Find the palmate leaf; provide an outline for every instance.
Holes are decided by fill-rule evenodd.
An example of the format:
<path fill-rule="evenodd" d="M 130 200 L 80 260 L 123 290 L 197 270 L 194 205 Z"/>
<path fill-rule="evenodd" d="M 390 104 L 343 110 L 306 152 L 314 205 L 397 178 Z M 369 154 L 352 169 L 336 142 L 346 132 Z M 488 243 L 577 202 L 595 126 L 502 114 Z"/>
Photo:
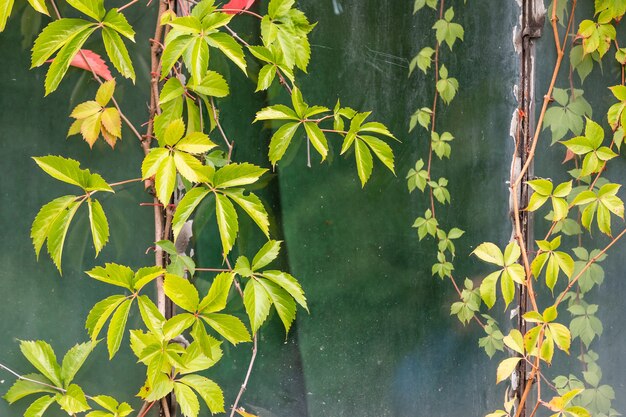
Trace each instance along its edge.
<path fill-rule="evenodd" d="M 56 399 L 57 402 L 64 411 L 71 415 L 74 415 L 91 409 L 87 402 L 87 400 L 83 391 L 78 385 L 72 384 L 68 386 L 66 391 L 64 395 L 58 395 Z"/>
<path fill-rule="evenodd" d="M 93 308 L 90 311 L 87 317 L 85 326 L 90 336 L 92 341 L 96 340 L 101 330 L 110 316 L 125 299 L 126 301 L 126 297 L 122 295 L 113 295 L 95 304 Z"/>
<path fill-rule="evenodd" d="M 31 237 L 37 257 L 38 259 L 41 248 L 48 237 L 52 226 L 59 217 L 64 215 L 64 213 L 69 206 L 74 202 L 77 197 L 72 195 L 60 197 L 48 203 L 42 207 L 35 218 L 31 228 Z"/>
<path fill-rule="evenodd" d="M 88 169 L 81 169 L 78 161 L 72 159 L 50 155 L 42 157 L 33 157 L 33 159 L 41 169 L 57 180 L 81 187 L 87 192 L 94 191 L 100 191 L 113 192 L 113 190 L 100 175 L 91 173 Z"/>
<path fill-rule="evenodd" d="M 199 300 L 199 294 L 195 287 L 186 279 L 173 274 L 166 274 L 165 277 L 164 290 L 166 295 L 178 306 L 189 312 L 194 313 L 198 310 Z"/>
<path fill-rule="evenodd" d="M 256 271 L 266 266 L 276 259 L 280 251 L 281 241 L 270 240 L 260 249 L 254 257 L 252 263 L 251 270 Z"/>
<path fill-rule="evenodd" d="M 107 219 L 100 203 L 96 200 L 88 199 L 89 214 L 89 218 L 92 235 L 95 251 L 97 256 L 108 240 L 109 236 L 109 228 Z"/>
<path fill-rule="evenodd" d="M 47 251 L 60 273 L 62 274 L 62 269 L 61 264 L 64 244 L 70 224 L 77 210 L 81 204 L 79 203 L 72 203 L 55 219 L 50 226 L 47 237 Z"/>
<path fill-rule="evenodd" d="M 370 151 L 364 141 L 357 139 L 355 142 L 355 156 L 358 176 L 359 177 L 363 188 L 371 176 L 373 168 L 373 160 L 372 155 Z"/>
<path fill-rule="evenodd" d="M 268 280 L 262 279 L 258 279 L 257 282 L 265 289 L 281 320 L 282 321 L 286 331 L 288 333 L 292 323 L 295 319 L 296 313 L 296 305 L 293 298 L 284 290 L 276 284 Z"/>
<path fill-rule="evenodd" d="M 223 310 L 226 306 L 228 297 L 234 278 L 234 273 L 230 272 L 224 272 L 216 276 L 211 286 L 207 295 L 200 302 L 197 309 L 203 313 L 210 313 Z"/>
<path fill-rule="evenodd" d="M 200 409 L 200 405 L 197 397 L 194 393 L 191 388 L 184 384 L 180 383 L 174 383 L 173 391 L 176 396 L 177 403 L 179 404 L 182 414 L 187 417 L 197 417 Z"/>
<path fill-rule="evenodd" d="M 202 202 L 205 197 L 209 194 L 210 190 L 207 187 L 201 186 L 192 189 L 186 193 L 177 206 L 172 223 L 172 228 L 174 236 L 174 240 L 176 240 L 182 228 L 198 205 Z"/>
<path fill-rule="evenodd" d="M 100 21 L 104 18 L 105 14 L 105 10 L 103 0 L 68 0 L 68 4 L 74 8 L 94 19 Z"/>

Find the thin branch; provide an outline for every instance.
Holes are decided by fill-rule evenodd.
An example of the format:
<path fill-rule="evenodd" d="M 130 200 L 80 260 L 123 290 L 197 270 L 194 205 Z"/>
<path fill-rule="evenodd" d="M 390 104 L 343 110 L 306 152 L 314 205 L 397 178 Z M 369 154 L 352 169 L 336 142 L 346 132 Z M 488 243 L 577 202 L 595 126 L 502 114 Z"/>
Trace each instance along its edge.
<path fill-rule="evenodd" d="M 237 408 L 240 400 L 247 387 L 249 380 L 255 361 L 257 354 L 258 349 L 257 348 L 257 343 L 258 337 L 256 333 L 253 338 L 253 347 L 252 354 L 244 381 L 239 391 L 231 410 L 230 417 L 234 417 Z"/>
<path fill-rule="evenodd" d="M 53 389 L 58 391 L 62 393 L 66 393 L 66 390 L 60 387 L 59 387 L 39 381 L 25 377 L 14 371 L 8 367 L 0 363 L 0 369 L 2 369 L 8 372 L 13 375 L 20 380 L 21 380 L 33 383 Z M 86 396 L 87 398 L 91 398 L 92 397 Z"/>

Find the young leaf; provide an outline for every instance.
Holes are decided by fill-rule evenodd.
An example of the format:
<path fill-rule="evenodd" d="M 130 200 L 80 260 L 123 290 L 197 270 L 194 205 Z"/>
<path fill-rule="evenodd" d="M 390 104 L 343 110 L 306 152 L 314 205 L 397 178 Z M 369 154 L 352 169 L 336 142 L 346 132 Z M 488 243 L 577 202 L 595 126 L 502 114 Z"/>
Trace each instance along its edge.
<path fill-rule="evenodd" d="M 273 166 L 281 159 L 289 146 L 294 135 L 301 123 L 292 122 L 294 123 L 287 123 L 282 126 L 275 132 L 270 141 L 269 152 L 268 156 Z M 258 120 L 258 113 L 257 118 Z"/>
<path fill-rule="evenodd" d="M 75 415 L 88 410 L 92 408 L 88 404 L 84 393 L 80 387 L 72 383 L 67 389 L 65 393 L 57 398 L 57 402 L 64 411 L 71 415 Z"/>

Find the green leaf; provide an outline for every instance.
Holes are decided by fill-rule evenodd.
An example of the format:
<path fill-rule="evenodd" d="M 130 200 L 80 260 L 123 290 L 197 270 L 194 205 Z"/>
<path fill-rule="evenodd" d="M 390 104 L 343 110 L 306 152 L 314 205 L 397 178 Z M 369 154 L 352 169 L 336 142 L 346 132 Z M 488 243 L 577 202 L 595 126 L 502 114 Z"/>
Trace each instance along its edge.
<path fill-rule="evenodd" d="M 270 240 L 260 249 L 254 257 L 252 263 L 251 270 L 256 271 L 264 267 L 269 264 L 277 258 L 280 251 L 281 241 Z"/>
<path fill-rule="evenodd" d="M 259 197 L 252 193 L 245 195 L 243 189 L 232 189 L 223 192 L 227 196 L 243 209 L 247 214 L 258 226 L 265 235 L 267 237 L 269 237 L 269 216 L 264 206 Z"/>
<path fill-rule="evenodd" d="M 357 168 L 357 172 L 361 182 L 363 188 L 371 175 L 373 167 L 373 160 L 372 155 L 364 141 L 357 139 L 355 142 L 355 156 Z"/>
<path fill-rule="evenodd" d="M 158 166 L 155 177 L 155 185 L 157 197 L 163 205 L 168 205 L 176 182 L 176 166 L 174 157 L 170 155 Z"/>
<path fill-rule="evenodd" d="M 61 367 L 61 379 L 63 382 L 64 386 L 68 386 L 72 381 L 75 375 L 82 366 L 98 342 L 93 342 L 89 341 L 81 344 L 77 344 L 67 352 L 63 359 Z"/>
<path fill-rule="evenodd" d="M 180 382 L 189 386 L 195 390 L 205 402 L 212 414 L 220 413 L 224 412 L 224 397 L 221 388 L 213 381 L 199 375 L 187 375 L 179 379 Z"/>
<path fill-rule="evenodd" d="M 247 342 L 251 341 L 251 337 L 243 323 L 236 317 L 231 315 L 218 313 L 211 313 L 209 314 L 202 314 L 201 317 L 206 323 L 227 340 L 234 345 L 235 345 L 241 342 Z"/>
<path fill-rule="evenodd" d="M 163 316 L 158 309 L 150 299 L 150 298 L 144 295 L 137 297 L 139 310 L 143 321 L 147 328 L 153 333 L 160 334 L 165 320 Z"/>
<path fill-rule="evenodd" d="M 85 326 L 90 336 L 92 341 L 94 341 L 98 338 L 100 331 L 113 312 L 126 298 L 124 295 L 113 295 L 95 304 L 90 311 L 87 317 Z"/>
<path fill-rule="evenodd" d="M 97 256 L 108 240 L 109 236 L 109 228 L 107 219 L 100 203 L 96 200 L 88 199 L 89 217 L 90 224 L 96 256 Z"/>
<path fill-rule="evenodd" d="M 480 286 L 480 294 L 483 301 L 484 301 L 488 308 L 492 308 L 496 301 L 496 285 L 497 281 L 501 274 L 501 271 L 497 271 L 490 274 L 484 278 Z"/>
<path fill-rule="evenodd" d="M 217 145 L 212 142 L 207 135 L 203 133 L 198 131 L 189 133 L 177 143 L 176 143 L 175 147 L 176 149 L 196 155 L 203 154 L 216 147 Z"/>
<path fill-rule="evenodd" d="M 0 4 L 0 32 L 4 31 L 8 18 L 10 17 L 14 2 L 13 0 L 3 0 Z"/>
<path fill-rule="evenodd" d="M 176 395 L 176 399 L 180 407 L 182 414 L 187 417 L 197 417 L 200 409 L 200 407 L 197 396 L 194 393 L 187 385 L 180 383 L 174 383 L 174 394 Z"/>
<path fill-rule="evenodd" d="M 322 161 L 325 160 L 328 153 L 328 144 L 326 138 L 324 134 L 315 122 L 305 122 L 304 125 L 305 130 L 310 141 L 313 146 L 322 157 Z"/>
<path fill-rule="evenodd" d="M 263 66 L 259 72 L 258 76 L 257 87 L 255 92 L 266 90 L 270 87 L 276 75 L 276 70 L 277 72 L 276 65 L 268 64 Z"/>
<path fill-rule="evenodd" d="M 46 342 L 38 340 L 39 341 L 20 341 L 20 349 L 25 358 L 39 371 L 55 385 L 59 387 L 62 386 L 61 375 L 61 369 L 58 363 L 52 347 Z"/>
<path fill-rule="evenodd" d="M 246 64 L 243 50 L 242 48 L 233 37 L 224 33 L 219 32 L 208 35 L 206 38 L 210 46 L 218 48 L 246 74 Z"/>
<path fill-rule="evenodd" d="M 150 267 L 145 267 L 138 269 L 133 278 L 132 286 L 135 291 L 139 291 L 146 285 L 150 282 L 162 275 L 165 271 L 161 267 L 155 266 Z"/>
<path fill-rule="evenodd" d="M 80 19 L 63 18 L 52 22 L 46 26 L 36 39 L 32 51 L 31 64 L 31 68 L 38 67 L 44 64 L 52 55 L 85 29 L 95 25 L 94 23 Z M 0 30 L 4 28 L 2 24 L 2 16 L 0 13 Z M 3 3 L 4 6 L 10 3 Z"/>
<path fill-rule="evenodd" d="M 59 391 L 55 390 L 39 383 L 33 382 L 26 380 L 21 380 L 17 379 L 3 397 L 9 404 L 11 404 L 29 395 L 40 393 L 51 393 L 55 394 Z M 25 377 L 32 380 L 40 382 L 44 384 L 50 384 L 50 380 L 39 374 L 26 374 Z"/>
<path fill-rule="evenodd" d="M 252 331 L 254 335 L 268 317 L 272 303 L 266 290 L 256 279 L 252 278 L 246 285 L 244 292 L 244 305 L 249 318 Z"/>
<path fill-rule="evenodd" d="M 197 321 L 193 314 L 187 313 L 179 313 L 168 319 L 164 324 L 162 329 L 165 340 L 170 340 L 180 335 L 187 329 L 193 325 Z"/>
<path fill-rule="evenodd" d="M 41 248 L 48 237 L 52 226 L 59 217 L 63 216 L 68 207 L 75 201 L 76 196 L 69 195 L 67 196 L 60 197 L 48 203 L 41 208 L 32 224 L 30 235 L 33 243 L 37 258 L 38 259 Z"/>
<path fill-rule="evenodd" d="M 498 266 L 504 266 L 504 256 L 500 250 L 495 244 L 489 242 L 485 242 L 478 246 L 472 253 L 482 260 L 486 262 L 494 264 Z"/>
<path fill-rule="evenodd" d="M 299 120 L 297 114 L 290 108 L 286 106 L 282 105 L 276 105 L 272 106 L 266 107 L 256 113 L 255 122 L 259 120 Z"/>
<path fill-rule="evenodd" d="M 41 397 L 36 400 L 26 409 L 24 413 L 24 417 L 42 417 L 45 412 L 49 407 L 51 405 L 56 401 L 55 397 L 46 395 L 46 396 Z"/>
<path fill-rule="evenodd" d="M 170 274 L 166 274 L 165 277 L 164 290 L 166 295 L 177 305 L 185 310 L 193 313 L 198 310 L 199 300 L 199 296 L 195 287 L 186 279 L 176 275 Z"/>
<path fill-rule="evenodd" d="M 85 395 L 81 388 L 78 385 L 72 384 L 68 388 L 64 395 L 57 397 L 57 402 L 64 411 L 71 415 L 74 415 L 91 409 L 87 402 Z"/>
<path fill-rule="evenodd" d="M 79 11 L 98 21 L 102 21 L 102 20 L 105 15 L 105 11 L 104 6 L 102 0 L 67 0 L 68 4 Z"/>
<path fill-rule="evenodd" d="M 74 35 L 69 41 L 62 46 L 49 68 L 45 80 L 45 94 L 46 96 L 55 91 L 69 68 L 71 61 L 94 31 L 96 28 L 92 26 L 87 26 Z"/>
<path fill-rule="evenodd" d="M 296 316 L 296 306 L 292 297 L 284 290 L 273 282 L 265 279 L 257 279 L 257 282 L 263 286 L 276 309 L 277 313 L 284 325 L 287 334 Z"/>
<path fill-rule="evenodd" d="M 133 281 L 134 273 L 129 267 L 112 263 L 108 263 L 103 267 L 96 267 L 91 270 L 86 272 L 91 278 L 113 285 L 124 288 L 132 292 L 133 290 Z"/>
<path fill-rule="evenodd" d="M 270 270 L 263 272 L 261 275 L 265 278 L 273 282 L 288 292 L 295 300 L 299 304 L 308 311 L 308 307 L 304 293 L 300 284 L 293 276 L 285 272 Z"/>
<path fill-rule="evenodd" d="M 51 224 L 47 241 L 47 249 L 50 256 L 60 273 L 62 273 L 61 263 L 64 243 L 70 224 L 77 210 L 80 206 L 80 203 L 73 203 Z"/>
<path fill-rule="evenodd" d="M 111 61 L 115 67 L 123 77 L 131 79 L 134 83 L 136 75 L 127 49 L 119 34 L 114 30 L 104 26 L 102 33 L 103 40 L 106 52 Z"/>
<path fill-rule="evenodd" d="M 113 192 L 112 188 L 97 174 L 92 174 L 88 169 L 80 169 L 80 163 L 72 159 L 49 155 L 42 157 L 33 157 L 33 159 L 41 169 L 54 178 L 60 181 L 75 185 L 82 188 L 86 191 L 106 191 Z"/>
<path fill-rule="evenodd" d="M 129 313 L 132 303 L 132 299 L 127 299 L 121 303 L 119 307 L 112 316 L 107 333 L 107 347 L 109 354 L 109 359 L 112 359 L 116 352 L 118 351 L 122 341 Z"/>
<path fill-rule="evenodd" d="M 198 307 L 198 311 L 205 313 L 210 313 L 223 310 L 226 306 L 228 297 L 234 278 L 234 273 L 230 272 L 223 272 L 216 276 L 212 284 L 206 297 L 201 300 Z"/>
<path fill-rule="evenodd" d="M 229 87 L 223 76 L 215 71 L 210 70 L 203 73 L 206 75 L 193 79 L 194 83 L 190 87 L 192 90 L 205 95 L 219 98 L 228 96 L 229 92 Z"/>
<path fill-rule="evenodd" d="M 142 163 L 142 179 L 147 179 L 153 177 L 157 172 L 166 159 L 170 156 L 170 150 L 163 148 L 152 148 L 148 154 L 145 157 Z"/>
<path fill-rule="evenodd" d="M 366 135 L 362 135 L 358 137 L 366 142 L 369 147 L 377 157 L 391 172 L 395 174 L 394 163 L 394 157 L 393 152 L 391 148 L 388 144 L 381 140 L 375 137 Z"/>
<path fill-rule="evenodd" d="M 252 184 L 258 181 L 261 176 L 268 171 L 268 170 L 249 163 L 231 163 L 217 170 L 213 178 L 213 184 L 215 188 L 222 188 L 237 187 Z"/>
<path fill-rule="evenodd" d="M 191 74 L 194 80 L 200 80 L 208 68 L 209 60 L 209 48 L 205 40 L 201 37 L 196 37 L 191 47 L 190 52 L 190 61 L 188 66 Z"/>
<path fill-rule="evenodd" d="M 207 167 L 203 166 L 199 160 L 190 154 L 184 152 L 174 151 L 174 160 L 177 171 L 187 180 L 194 183 L 208 182 Z"/>
<path fill-rule="evenodd" d="M 132 27 L 128 22 L 125 16 L 121 13 L 115 8 L 111 8 L 106 14 L 103 21 L 104 26 L 108 27 L 114 30 L 123 36 L 134 42 L 135 40 L 134 38 L 135 32 Z"/>
<path fill-rule="evenodd" d="M 513 358 L 509 358 L 504 360 L 498 365 L 496 383 L 499 383 L 504 380 L 508 378 L 515 370 L 518 364 L 522 358 L 518 357 Z"/>
<path fill-rule="evenodd" d="M 225 257 L 232 248 L 237 237 L 239 228 L 238 221 L 238 217 L 234 207 L 230 200 L 226 197 L 220 194 L 215 194 L 216 202 L 216 215 L 219 232 L 224 254 Z"/>
<path fill-rule="evenodd" d="M 193 188 L 186 193 L 177 206 L 173 219 L 172 228 L 174 235 L 174 240 L 176 240 L 184 225 L 196 208 L 210 192 L 208 188 L 202 186 Z"/>
<path fill-rule="evenodd" d="M 162 55 L 161 61 L 162 65 L 161 70 L 161 79 L 164 79 L 170 71 L 174 65 L 181 57 L 185 51 L 194 41 L 195 37 L 190 35 L 185 35 L 179 36 L 170 40 L 171 35 L 176 33 L 172 30 L 165 40 L 165 48 Z"/>
<path fill-rule="evenodd" d="M 269 152 L 269 159 L 273 166 L 282 158 L 300 124 L 301 123 L 287 123 L 282 126 L 275 132 L 270 141 Z M 259 114 L 257 114 L 257 119 L 259 118 Z"/>
<path fill-rule="evenodd" d="M 34 10 L 45 15 L 50 16 L 50 15 L 44 0 L 28 0 L 29 3 Z M 6 15 L 10 14 L 10 10 L 13 3 L 12 1 L 5 2 L 9 4 L 3 7 L 0 7 L 0 16 L 2 15 L 2 10 L 8 7 L 9 13 Z M 0 31 L 2 31 L 4 27 L 0 27 Z M 4 20 L 0 17 L 0 22 Z"/>

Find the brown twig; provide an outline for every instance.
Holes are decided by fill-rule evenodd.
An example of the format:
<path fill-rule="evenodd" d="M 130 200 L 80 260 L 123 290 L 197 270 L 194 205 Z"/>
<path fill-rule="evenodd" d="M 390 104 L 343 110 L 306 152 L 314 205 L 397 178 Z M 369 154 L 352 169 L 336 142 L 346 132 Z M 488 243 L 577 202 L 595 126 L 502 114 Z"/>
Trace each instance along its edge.
<path fill-rule="evenodd" d="M 253 346 L 252 353 L 247 372 L 243 383 L 242 384 L 234 403 L 231 409 L 230 417 L 234 417 L 237 408 L 240 400 L 247 387 L 255 361 L 258 351 L 257 347 L 257 343 L 258 337 L 256 333 L 253 337 Z"/>

